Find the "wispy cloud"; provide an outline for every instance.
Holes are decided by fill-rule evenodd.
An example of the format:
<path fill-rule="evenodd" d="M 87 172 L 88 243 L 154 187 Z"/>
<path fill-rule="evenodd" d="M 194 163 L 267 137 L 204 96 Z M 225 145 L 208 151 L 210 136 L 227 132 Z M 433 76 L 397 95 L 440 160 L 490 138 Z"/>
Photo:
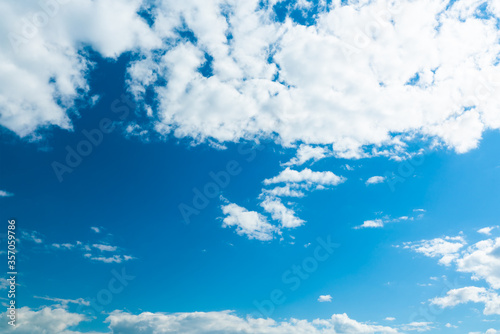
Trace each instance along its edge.
<path fill-rule="evenodd" d="M 369 178 L 365 183 L 367 186 L 370 185 L 382 183 L 384 182 L 386 178 L 382 176 L 373 176 Z"/>
<path fill-rule="evenodd" d="M 0 190 L 0 197 L 11 197 L 15 195 L 11 193 L 3 190 Z"/>

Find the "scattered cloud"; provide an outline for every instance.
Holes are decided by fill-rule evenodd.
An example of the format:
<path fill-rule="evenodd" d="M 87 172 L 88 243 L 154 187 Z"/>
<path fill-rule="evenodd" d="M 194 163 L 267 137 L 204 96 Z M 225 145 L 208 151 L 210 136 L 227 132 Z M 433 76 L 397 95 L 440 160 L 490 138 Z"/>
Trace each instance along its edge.
<path fill-rule="evenodd" d="M 272 319 L 267 319 L 247 317 L 243 318 L 236 315 L 231 311 L 209 312 L 177 313 L 170 314 L 146 312 L 137 315 L 122 311 L 112 311 L 105 320 L 109 325 L 110 332 L 151 334 L 158 333 L 181 333 L 204 334 L 210 333 L 229 334 L 237 333 L 246 334 L 265 334 L 269 333 L 282 334 L 300 334 L 304 333 L 313 334 L 399 334 L 397 329 L 385 326 L 362 323 L 349 318 L 346 314 L 334 314 L 329 318 L 311 320 L 291 319 L 279 322 Z M 6 312 L 0 313 L 0 331 L 7 333 L 25 334 L 40 333 L 63 334 L 83 334 L 69 329 L 87 320 L 84 315 L 70 312 L 65 308 L 45 306 L 37 310 L 26 307 L 18 308 L 18 317 L 24 321 L 19 321 L 14 331 L 8 323 L 6 317 Z M 103 332 L 92 332 L 92 334 L 106 334 Z"/>
<path fill-rule="evenodd" d="M 221 206 L 223 212 L 226 216 L 223 220 L 223 227 L 236 227 L 236 232 L 240 235 L 244 235 L 251 239 L 255 239 L 265 241 L 273 239 L 273 233 L 276 232 L 276 228 L 272 225 L 268 223 L 267 219 L 262 215 L 257 212 L 248 210 L 233 203 L 229 203 Z"/>
<path fill-rule="evenodd" d="M 363 222 L 363 224 L 354 227 L 354 229 L 371 228 L 381 228 L 385 226 L 386 224 L 391 223 L 396 223 L 406 221 L 413 221 L 417 219 L 421 219 L 423 216 L 423 214 L 419 214 L 415 216 L 403 216 L 396 218 L 392 218 L 388 215 L 384 216 L 384 217 L 371 220 L 367 220 Z"/>
<path fill-rule="evenodd" d="M 344 177 L 335 175 L 335 174 L 329 171 L 323 172 L 317 172 L 306 168 L 299 172 L 300 171 L 293 170 L 288 167 L 279 174 L 279 175 L 272 178 L 264 180 L 263 183 L 267 185 L 279 183 L 291 183 L 289 182 L 298 183 L 305 182 L 306 184 L 319 185 L 324 185 L 322 186 L 330 185 L 334 186 L 339 184 L 345 182 L 346 179 Z"/>
<path fill-rule="evenodd" d="M 51 245 L 55 248 L 60 249 L 73 249 L 71 248 L 75 247 L 75 245 L 68 243 L 60 244 L 56 243 L 54 243 Z"/>
<path fill-rule="evenodd" d="M 389 321 L 393 321 L 397 319 L 393 317 L 392 317 L 387 317 L 383 320 Z"/>
<path fill-rule="evenodd" d="M 470 302 L 479 303 L 483 303 L 485 306 L 483 313 L 487 315 L 495 314 L 500 315 L 500 297 L 497 293 L 480 287 L 469 286 L 457 289 L 453 289 L 447 292 L 446 296 L 442 297 L 437 297 L 431 300 L 431 304 L 437 305 L 443 308 L 453 307 L 457 305 Z"/>
<path fill-rule="evenodd" d="M 320 295 L 318 299 L 319 302 L 331 302 L 332 300 L 332 296 L 330 295 Z"/>
<path fill-rule="evenodd" d="M 404 244 L 404 248 L 411 249 L 417 253 L 421 253 L 429 257 L 439 257 L 439 263 L 446 265 L 449 265 L 455 260 L 459 257 L 459 250 L 467 244 L 462 236 L 451 237 L 447 236 L 444 238 L 437 238 L 430 240 L 423 240 L 419 242 L 410 242 Z"/>
<path fill-rule="evenodd" d="M 29 231 L 31 232 L 26 231 L 22 231 L 21 234 L 20 238 L 24 240 L 26 240 L 34 242 L 38 244 L 40 244 L 43 242 L 42 238 L 38 232 L 34 231 Z"/>
<path fill-rule="evenodd" d="M 325 148 L 320 146 L 313 147 L 313 146 L 301 144 L 298 149 L 295 157 L 286 163 L 283 164 L 283 166 L 290 166 L 301 165 L 310 160 L 314 160 L 312 161 L 315 162 L 326 157 L 329 151 Z"/>
<path fill-rule="evenodd" d="M 90 259 L 90 260 L 107 263 L 120 263 L 134 259 L 136 259 L 134 257 L 127 255 L 115 255 L 107 257 L 105 256 L 92 256 L 92 255 L 87 253 L 83 256 Z"/>
<path fill-rule="evenodd" d="M 383 227 L 384 225 L 384 223 L 382 219 L 376 219 L 374 220 L 370 220 L 364 221 L 362 225 L 354 227 L 356 228 L 354 229 L 367 228 L 376 228 Z"/>
<path fill-rule="evenodd" d="M 491 235 L 491 231 L 494 229 L 500 227 L 498 226 L 492 226 L 490 227 L 486 227 L 482 228 L 477 231 L 478 233 L 487 235 Z"/>
<path fill-rule="evenodd" d="M 266 212 L 271 214 L 272 219 L 279 221 L 282 227 L 287 228 L 295 228 L 304 225 L 305 221 L 297 217 L 294 211 L 284 206 L 280 199 L 276 197 L 272 197 L 268 196 L 260 204 Z"/>
<path fill-rule="evenodd" d="M 93 244 L 92 246 L 97 249 L 98 249 L 103 252 L 113 252 L 117 250 L 117 248 L 116 246 L 112 246 L 103 244 Z"/>
<path fill-rule="evenodd" d="M 96 233 L 100 233 L 101 231 L 102 230 L 98 227 L 90 227 L 91 230 Z"/>
<path fill-rule="evenodd" d="M 382 176 L 373 176 L 369 178 L 365 183 L 367 186 L 370 185 L 382 183 L 384 182 L 386 178 Z"/>
<path fill-rule="evenodd" d="M 41 299 L 54 302 L 59 304 L 57 306 L 64 308 L 67 308 L 68 304 L 72 304 L 89 306 L 90 302 L 82 298 L 74 299 L 69 299 L 53 298 L 45 296 L 46 297 L 34 296 L 34 298 L 39 299 Z"/>
<path fill-rule="evenodd" d="M 140 332 L 146 334 L 158 332 L 160 328 L 165 333 L 191 333 L 196 334 L 207 333 L 208 327 L 213 332 L 224 334 L 242 333 L 255 334 L 275 333 L 280 334 L 297 334 L 301 333 L 318 334 L 354 334 L 399 333 L 396 329 L 385 326 L 367 324 L 361 323 L 349 318 L 346 314 L 334 314 L 328 319 L 316 319 L 312 321 L 293 319 L 286 321 L 279 322 L 269 319 L 240 318 L 229 311 L 166 314 L 158 313 L 144 313 L 137 315 L 118 311 L 111 313 L 107 319 L 112 330 L 118 328 L 132 332 Z"/>
<path fill-rule="evenodd" d="M 0 190 L 0 197 L 11 197 L 15 195 L 11 193 L 3 190 Z"/>

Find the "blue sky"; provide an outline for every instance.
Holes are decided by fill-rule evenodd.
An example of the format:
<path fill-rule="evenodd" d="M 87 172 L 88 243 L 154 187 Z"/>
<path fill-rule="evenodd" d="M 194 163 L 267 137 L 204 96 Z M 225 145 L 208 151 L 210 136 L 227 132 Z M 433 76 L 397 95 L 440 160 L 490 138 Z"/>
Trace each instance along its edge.
<path fill-rule="evenodd" d="M 402 1 L 395 3 L 383 1 L 279 1 L 238 3 L 230 1 L 195 1 L 179 4 L 172 1 L 53 1 L 39 3 L 28 1 L 0 6 L 3 15 L 0 66 L 0 209 L 2 221 L 16 219 L 18 243 L 18 328 L 9 327 L 5 313 L 0 316 L 0 332 L 73 334 L 180 333 L 380 333 L 500 333 L 499 205 L 500 185 L 498 71 L 500 5 L 494 1 Z M 0 279 L 0 303 L 7 305 L 7 280 Z M 38 26 L 34 34 L 27 34 L 25 19 Z M 36 21 L 38 13 L 45 13 L 47 21 Z M 2 238 L 2 255 L 8 247 Z"/>

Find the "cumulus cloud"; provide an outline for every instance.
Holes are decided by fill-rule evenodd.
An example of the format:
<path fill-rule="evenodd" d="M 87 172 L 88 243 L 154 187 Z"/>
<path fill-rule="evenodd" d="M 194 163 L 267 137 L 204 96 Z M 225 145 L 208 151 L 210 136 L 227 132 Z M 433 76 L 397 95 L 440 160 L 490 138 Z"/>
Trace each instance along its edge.
<path fill-rule="evenodd" d="M 285 183 L 290 182 L 299 183 L 303 182 L 307 184 L 326 186 L 334 186 L 339 184 L 345 182 L 345 178 L 341 176 L 338 176 L 333 173 L 329 171 L 323 172 L 317 172 L 306 168 L 299 172 L 300 171 L 293 170 L 288 167 L 278 175 L 272 178 L 263 180 L 263 184 L 267 185 L 279 183 Z"/>
<path fill-rule="evenodd" d="M 493 239 L 488 239 L 477 242 L 466 249 L 457 260 L 456 263 L 458 271 L 463 272 L 472 273 L 474 279 L 483 279 L 496 289 L 500 289 L 500 238 Z"/>
<path fill-rule="evenodd" d="M 70 330 L 70 328 L 80 323 L 86 319 L 85 316 L 77 313 L 72 313 L 63 308 L 58 308 L 44 307 L 38 310 L 31 309 L 28 307 L 22 307 L 17 310 L 17 319 L 16 326 L 14 327 L 8 324 L 8 319 L 5 312 L 0 313 L 0 332 L 5 333 L 27 334 L 38 333 L 65 334 L 80 334 L 80 332 Z"/>
<path fill-rule="evenodd" d="M 332 296 L 330 295 L 321 295 L 318 297 L 318 301 L 321 302 L 331 302 L 332 300 Z"/>
<path fill-rule="evenodd" d="M 399 333 L 396 329 L 386 326 L 367 324 L 351 319 L 345 314 L 335 314 L 326 319 L 316 319 L 311 321 L 294 319 L 278 322 L 271 319 L 253 318 L 249 317 L 243 318 L 236 315 L 231 311 L 209 312 L 176 313 L 170 314 L 145 312 L 137 315 L 121 311 L 115 311 L 110 313 L 106 320 L 112 333 L 141 333 L 145 334 L 162 333 L 179 333 L 206 334 L 210 333 L 231 334 L 235 333 L 260 334 L 300 334 L 304 333 L 315 334 L 394 334 Z M 18 325 L 14 330 L 7 322 L 6 313 L 0 314 L 0 331 L 7 333 L 25 334 L 40 333 L 63 334 L 81 334 L 81 332 L 69 330 L 87 319 L 81 314 L 69 312 L 67 309 L 58 307 L 43 307 L 37 310 L 23 307 L 18 310 Z M 103 332 L 85 332 L 89 334 L 106 334 Z"/>
<path fill-rule="evenodd" d="M 272 218 L 279 221 L 282 227 L 289 228 L 295 228 L 305 223 L 305 221 L 297 217 L 293 209 L 288 208 L 283 204 L 279 198 L 269 196 L 264 199 L 260 204 L 266 212 L 270 213 Z"/>
<path fill-rule="evenodd" d="M 245 235 L 250 239 L 255 239 L 265 241 L 273 239 L 273 233 L 276 232 L 276 228 L 268 222 L 266 218 L 257 212 L 248 210 L 233 203 L 230 203 L 221 207 L 223 212 L 226 216 L 223 220 L 223 227 L 236 227 L 236 232 L 240 235 Z"/>
<path fill-rule="evenodd" d="M 435 298 L 431 300 L 431 304 L 437 305 L 443 308 L 452 307 L 461 304 L 470 302 L 479 303 L 483 303 L 485 307 L 483 312 L 485 315 L 500 314 L 500 297 L 497 293 L 484 289 L 486 288 L 471 286 L 457 289 L 453 289 L 447 292 L 446 296 Z"/>
<path fill-rule="evenodd" d="M 293 319 L 286 321 L 278 322 L 271 319 L 259 319 L 249 318 L 243 319 L 228 311 L 218 312 L 203 312 L 170 314 L 154 313 L 143 313 L 136 315 L 124 312 L 114 311 L 107 319 L 111 329 L 117 332 L 123 332 L 151 334 L 159 332 L 166 333 L 200 333 L 216 332 L 222 334 L 242 333 L 261 334 L 273 333 L 278 334 L 293 334 L 297 333 L 326 334 L 399 333 L 395 328 L 384 326 L 364 324 L 351 319 L 345 314 L 336 314 L 328 319 L 316 319 L 312 321 Z"/>
<path fill-rule="evenodd" d="M 371 185 L 374 184 L 383 183 L 385 181 L 385 177 L 381 176 L 374 176 L 367 179 L 368 180 L 364 183 L 367 185 Z"/>
<path fill-rule="evenodd" d="M 471 274 L 471 279 L 477 281 L 481 279 L 487 282 L 492 289 L 488 289 L 474 286 L 450 290 L 446 296 L 433 299 L 431 302 L 442 307 L 452 307 L 462 303 L 473 302 L 485 304 L 484 314 L 500 314 L 500 298 L 494 290 L 500 289 L 500 261 L 498 256 L 500 248 L 500 238 L 482 240 L 465 248 L 466 242 L 462 236 L 439 238 L 428 240 L 424 240 L 414 243 L 406 243 L 405 247 L 430 257 L 439 258 L 439 263 L 449 266 L 453 264 L 458 272 Z"/>
<path fill-rule="evenodd" d="M 487 235 L 491 235 L 491 231 L 496 228 L 498 228 L 498 226 L 492 226 L 490 227 L 486 227 L 482 228 L 477 231 L 478 233 Z"/>
<path fill-rule="evenodd" d="M 297 156 L 287 164 L 298 165 L 331 154 L 338 157 L 355 158 L 376 154 L 383 145 L 395 152 L 404 152 L 408 141 L 432 138 L 434 144 L 442 144 L 460 153 L 476 148 L 485 130 L 500 128 L 498 92 L 500 85 L 500 69 L 497 63 L 499 30 L 496 25 L 500 12 L 495 1 L 475 2 L 459 0 L 449 5 L 447 1 L 399 1 L 397 6 L 390 0 L 334 2 L 320 6 L 300 6 L 305 16 L 312 19 L 311 25 L 306 26 L 289 17 L 277 22 L 273 2 L 220 0 L 160 1 L 146 5 L 140 0 L 97 0 L 53 1 L 57 6 L 47 9 L 34 0 L 26 2 L 7 2 L 1 4 L 0 76 L 7 79 L 0 83 L 0 124 L 21 136 L 32 135 L 39 127 L 56 126 L 71 130 L 70 113 L 75 104 L 88 90 L 87 74 L 92 66 L 83 47 L 90 46 L 104 57 L 115 58 L 129 50 L 138 54 L 128 66 L 127 83 L 129 89 L 144 107 L 147 131 L 202 141 L 224 142 L 268 137 L 285 146 L 300 145 Z M 145 96 L 149 88 L 154 98 L 150 106 Z M 145 12 L 151 22 L 151 27 L 140 14 Z"/>
<path fill-rule="evenodd" d="M 445 1 L 399 1 L 397 6 L 386 0 L 341 3 L 334 1 L 320 9 L 319 13 L 308 12 L 312 7 L 302 6 L 305 15 L 315 16 L 312 26 L 301 25 L 290 18 L 276 23 L 272 5 L 261 6 L 258 0 L 243 3 L 234 1 L 195 1 L 185 2 L 163 1 L 154 14 L 156 33 L 166 41 L 159 52 L 144 52 L 141 59 L 129 66 L 130 88 L 142 102 L 147 87 L 152 88 L 159 103 L 154 118 L 154 129 L 163 134 L 194 138 L 199 141 L 211 138 L 221 142 L 261 136 L 276 137 L 284 146 L 299 142 L 306 144 L 288 165 L 300 164 L 323 155 L 317 145 L 329 145 L 336 156 L 354 158 L 363 156 L 362 145 L 389 145 L 404 150 L 406 138 L 431 137 L 460 153 L 476 147 L 484 130 L 500 128 L 499 102 L 496 98 L 500 74 L 496 59 L 500 48 L 497 42 L 499 34 L 495 21 L 499 11 L 494 1 L 486 1 L 487 17 L 477 16 L 479 3 L 459 0 L 450 5 Z M 194 38 L 185 38 L 178 32 L 182 30 L 191 32 Z"/>
<path fill-rule="evenodd" d="M 438 238 L 430 240 L 424 240 L 414 243 L 406 243 L 404 247 L 431 257 L 438 257 L 440 263 L 446 265 L 454 264 L 457 271 L 472 274 L 472 279 L 476 280 L 483 279 L 494 289 L 500 289 L 500 261 L 498 255 L 500 251 L 500 238 L 482 240 L 463 249 L 466 243 L 462 236 L 452 237 Z"/>
<path fill-rule="evenodd" d="M 445 265 L 449 265 L 455 260 L 459 257 L 459 250 L 467 244 L 462 236 L 451 237 L 447 236 L 444 238 L 437 238 L 430 240 L 423 240 L 419 242 L 415 242 L 405 243 L 404 248 L 410 249 L 418 253 L 421 253 L 429 257 L 436 257 L 440 258 L 438 262 Z"/>
<path fill-rule="evenodd" d="M 297 151 L 296 156 L 289 161 L 283 164 L 284 166 L 288 166 L 301 165 L 310 160 L 317 161 L 324 158 L 328 155 L 328 151 L 326 148 L 319 146 L 314 147 L 314 146 L 307 145 L 301 144 Z"/>
<path fill-rule="evenodd" d="M 29 136 L 36 138 L 35 132 L 42 127 L 56 126 L 68 130 L 73 127 L 68 113 L 75 113 L 75 101 L 84 98 L 89 89 L 87 75 L 92 66 L 83 47 L 89 46 L 105 57 L 115 58 L 124 52 L 134 50 L 142 47 L 149 48 L 159 45 L 159 40 L 146 23 L 138 14 L 142 4 L 142 0 L 111 0 L 37 1 L 31 0 L 20 2 L 1 2 L 0 9 L 2 16 L 0 23 L 0 75 L 3 79 L 0 83 L 0 124 L 22 137 Z M 88 103 L 93 103 L 90 97 Z"/>
<path fill-rule="evenodd" d="M 364 221 L 362 225 L 354 227 L 356 228 L 354 229 L 367 228 L 376 228 L 383 227 L 384 225 L 384 221 L 383 223 L 382 219 L 377 219 L 373 220 L 368 220 Z"/>

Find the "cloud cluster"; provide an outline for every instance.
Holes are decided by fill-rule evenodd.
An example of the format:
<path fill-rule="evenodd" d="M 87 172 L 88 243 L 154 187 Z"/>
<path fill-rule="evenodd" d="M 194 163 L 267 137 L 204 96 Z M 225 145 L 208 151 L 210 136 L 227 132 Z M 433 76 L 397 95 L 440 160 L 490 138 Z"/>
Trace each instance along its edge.
<path fill-rule="evenodd" d="M 386 224 L 391 223 L 406 222 L 413 221 L 417 219 L 421 219 L 424 215 L 425 209 L 413 209 L 413 215 L 407 216 L 401 216 L 397 218 L 393 218 L 389 215 L 384 215 L 383 217 L 364 221 L 363 224 L 354 227 L 354 229 L 373 228 L 383 228 Z M 381 214 L 382 212 L 378 213 Z"/>
<path fill-rule="evenodd" d="M 485 239 L 477 242 L 467 247 L 467 243 L 462 235 L 458 235 L 460 236 L 439 238 L 428 240 L 424 240 L 414 243 L 406 243 L 404 247 L 429 257 L 439 258 L 439 263 L 448 266 L 454 265 L 458 272 L 471 274 L 471 279 L 477 281 L 482 279 L 489 284 L 490 289 L 479 287 L 471 286 L 450 290 L 445 296 L 432 299 L 430 303 L 443 307 L 452 307 L 459 304 L 471 302 L 479 303 L 483 303 L 485 306 L 483 313 L 487 315 L 492 314 L 500 314 L 500 297 L 496 290 L 500 289 L 500 262 L 499 258 L 500 244 L 500 238 Z"/>
<path fill-rule="evenodd" d="M 330 155 L 355 159 L 383 146 L 405 151 L 407 141 L 432 138 L 435 145 L 440 143 L 461 153 L 476 148 L 484 130 L 500 128 L 498 90 L 500 81 L 498 31 L 496 24 L 500 11 L 495 1 L 458 0 L 453 2 L 428 0 L 334 1 L 311 7 L 309 1 L 300 1 L 288 8 L 300 8 L 304 16 L 301 20 L 287 12 L 282 20 L 275 11 L 276 1 L 193 0 L 189 1 L 159 0 L 145 3 L 140 0 L 75 0 L 70 2 L 59 0 L 30 1 L 21 3 L 10 2 L 1 4 L 0 77 L 9 79 L 0 83 L 0 124 L 21 136 L 33 135 L 38 128 L 52 125 L 71 130 L 70 114 L 73 106 L 89 89 L 86 77 L 91 66 L 85 48 L 90 47 L 104 57 L 115 58 L 129 50 L 134 54 L 127 70 L 127 87 L 143 105 L 145 122 L 140 122 L 148 132 L 190 138 L 197 142 L 209 140 L 220 142 L 269 137 L 286 146 L 302 143 L 297 156 L 286 165 L 298 165 Z M 152 102 L 146 98 L 146 91 L 152 92 Z"/>
<path fill-rule="evenodd" d="M 88 90 L 87 76 L 92 66 L 85 48 L 89 46 L 104 57 L 115 58 L 127 51 L 158 46 L 159 40 L 138 13 L 142 5 L 142 0 L 96 0 L 72 0 L 31 0 L 21 2 L 1 2 L 0 9 L 2 16 L 0 23 L 0 88 L 0 124 L 22 137 L 26 136 L 37 137 L 36 133 L 37 129 L 50 126 L 57 126 L 64 129 L 72 129 L 70 115 L 75 113 L 75 101 L 86 97 Z"/>
<path fill-rule="evenodd" d="M 386 326 L 366 324 L 351 319 L 345 314 L 335 314 L 326 319 L 317 319 L 312 321 L 293 319 L 279 322 L 269 319 L 242 318 L 230 311 L 210 312 L 177 313 L 171 314 L 145 312 L 137 315 L 121 311 L 113 311 L 106 320 L 112 333 L 141 333 L 145 334 L 162 333 L 186 333 L 197 334 L 210 333 L 231 334 L 235 333 L 262 334 L 297 334 L 301 333 L 318 334 L 391 334 L 399 333 L 396 329 Z M 7 323 L 4 312 L 0 316 L 0 329 L 7 333 L 13 332 L 20 334 L 42 333 L 61 334 L 81 334 L 69 329 L 85 320 L 85 316 L 60 308 L 44 307 L 36 311 L 27 307 L 18 309 L 18 325 L 14 331 Z M 93 332 L 87 334 L 107 334 L 100 332 Z"/>
<path fill-rule="evenodd" d="M 477 146 L 483 132 L 488 128 L 499 129 L 500 121 L 497 111 L 500 103 L 496 97 L 500 75 L 497 60 L 499 49 L 496 22 L 499 12 L 494 1 L 487 1 L 484 8 L 477 2 L 459 0 L 448 6 L 448 1 L 347 1 L 334 1 L 315 12 L 310 5 L 302 8 L 306 17 L 313 17 L 311 25 L 304 25 L 289 17 L 278 23 L 272 2 L 215 0 L 181 2 L 161 1 L 155 12 L 154 31 L 165 41 L 159 52 L 145 52 L 129 69 L 131 89 L 141 101 L 148 87 L 155 92 L 157 107 L 153 116 L 156 131 L 178 137 L 190 137 L 200 141 L 211 138 L 221 142 L 262 136 L 275 137 L 284 145 L 296 143 L 330 145 L 336 157 L 362 157 L 361 147 L 366 145 L 404 147 L 404 142 L 420 136 L 433 138 L 458 152 L 465 152 Z M 287 164 L 294 165 L 326 155 L 322 149 L 302 147 L 297 157 Z"/>
<path fill-rule="evenodd" d="M 273 225 L 269 224 L 266 218 L 260 214 L 254 211 L 250 211 L 233 203 L 230 203 L 221 207 L 224 215 L 227 215 L 223 220 L 223 227 L 229 227 L 236 226 L 236 232 L 240 235 L 245 235 L 250 239 L 255 239 L 263 241 L 271 240 L 276 229 Z"/>
<path fill-rule="evenodd" d="M 233 203 L 221 206 L 223 212 L 226 216 L 223 220 L 223 227 L 237 225 L 237 233 L 241 235 L 247 235 L 249 239 L 268 240 L 272 239 L 274 233 L 281 234 L 282 229 L 292 229 L 303 225 L 306 221 L 298 217 L 294 209 L 289 207 L 294 205 L 289 202 L 287 207 L 282 200 L 283 197 L 304 197 L 306 191 L 311 191 L 336 186 L 346 181 L 346 178 L 337 175 L 330 171 L 313 171 L 309 168 L 305 168 L 300 171 L 287 167 L 276 176 L 263 181 L 264 186 L 273 186 L 277 184 L 283 184 L 270 189 L 266 188 L 262 189 L 261 193 L 258 197 L 260 201 L 260 207 L 270 216 L 273 221 L 279 222 L 279 226 L 270 225 L 264 215 L 254 211 L 250 211 Z"/>

